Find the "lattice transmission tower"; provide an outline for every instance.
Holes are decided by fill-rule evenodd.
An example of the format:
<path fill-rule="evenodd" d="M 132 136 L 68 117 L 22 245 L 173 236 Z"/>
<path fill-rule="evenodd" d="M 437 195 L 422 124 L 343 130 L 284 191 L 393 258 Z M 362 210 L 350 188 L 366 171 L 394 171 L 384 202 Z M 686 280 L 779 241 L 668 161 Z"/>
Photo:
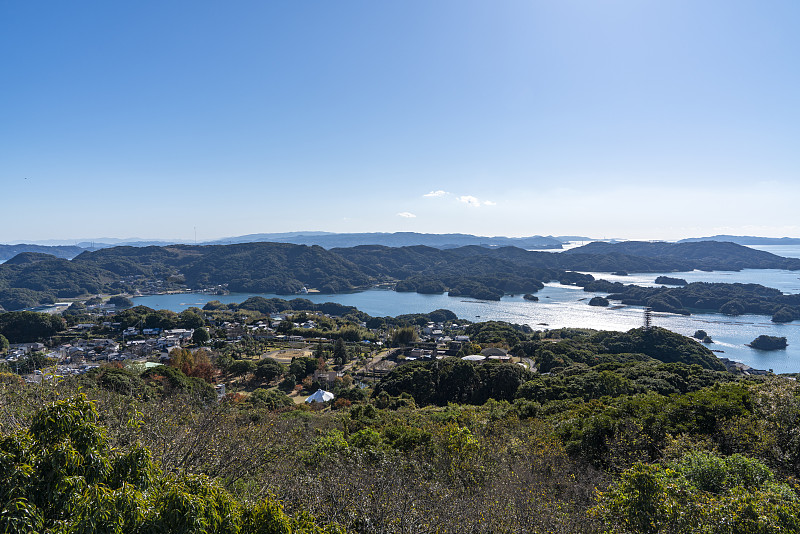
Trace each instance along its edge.
<path fill-rule="evenodd" d="M 644 327 L 647 331 L 651 328 L 652 324 L 652 308 L 650 307 L 645 307 L 644 310 Z"/>

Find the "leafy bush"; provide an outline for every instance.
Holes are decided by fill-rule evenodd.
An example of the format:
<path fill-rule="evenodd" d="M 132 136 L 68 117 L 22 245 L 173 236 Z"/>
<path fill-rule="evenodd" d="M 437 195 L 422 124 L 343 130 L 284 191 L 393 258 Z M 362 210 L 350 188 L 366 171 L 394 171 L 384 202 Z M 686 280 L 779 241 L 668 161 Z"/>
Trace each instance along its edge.
<path fill-rule="evenodd" d="M 50 404 L 36 414 L 28 429 L 0 439 L 0 502 L 4 503 L 0 517 L 0 532 L 127 533 L 164 532 L 204 534 L 309 533 L 344 533 L 338 526 L 320 527 L 307 512 L 293 517 L 287 515 L 280 504 L 270 497 L 252 506 L 238 502 L 224 489 L 206 476 L 186 474 L 164 475 L 153 462 L 147 448 L 135 446 L 126 451 L 112 449 L 105 429 L 99 426 L 97 408 L 83 396 L 79 396 Z"/>
<path fill-rule="evenodd" d="M 602 517 L 609 529 L 624 533 L 656 533 L 703 532 L 713 534 L 732 533 L 742 534 L 797 532 L 800 527 L 800 499 L 789 485 L 774 483 L 774 476 L 767 466 L 756 460 L 737 455 L 725 457 L 706 452 L 689 454 L 672 465 L 648 465 L 639 463 L 624 472 L 619 480 L 606 491 L 599 494 L 599 503 L 593 512 Z"/>

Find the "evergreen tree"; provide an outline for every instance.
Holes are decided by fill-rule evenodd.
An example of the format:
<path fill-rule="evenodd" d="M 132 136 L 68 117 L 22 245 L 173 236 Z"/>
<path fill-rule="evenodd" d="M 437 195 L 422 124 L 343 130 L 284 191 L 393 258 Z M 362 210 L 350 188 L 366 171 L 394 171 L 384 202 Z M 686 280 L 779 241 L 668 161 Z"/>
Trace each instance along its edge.
<path fill-rule="evenodd" d="M 348 361 L 348 356 L 344 341 L 340 337 L 336 342 L 334 346 L 333 356 L 334 360 L 337 365 L 344 365 Z"/>

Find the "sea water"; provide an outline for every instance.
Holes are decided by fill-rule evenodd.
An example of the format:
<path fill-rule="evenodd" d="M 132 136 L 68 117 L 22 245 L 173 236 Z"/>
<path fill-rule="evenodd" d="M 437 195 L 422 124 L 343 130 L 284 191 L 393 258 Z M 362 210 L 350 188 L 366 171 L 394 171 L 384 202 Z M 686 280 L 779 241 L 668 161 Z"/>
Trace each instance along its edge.
<path fill-rule="evenodd" d="M 537 293 L 538 302 L 527 301 L 520 295 L 506 295 L 499 301 L 485 301 L 442 294 L 427 295 L 376 289 L 346 294 L 313 294 L 292 296 L 269 294 L 233 294 L 221 296 L 193 293 L 136 297 L 133 303 L 157 309 L 168 309 L 178 312 L 193 306 L 202 308 L 209 301 L 218 300 L 224 303 L 239 303 L 252 296 L 289 299 L 304 298 L 316 303 L 333 302 L 355 307 L 372 316 L 393 316 L 412 313 L 425 313 L 442 308 L 451 310 L 460 318 L 475 322 L 479 321 L 496 320 L 528 325 L 537 330 L 571 327 L 623 331 L 643 325 L 643 307 L 613 305 L 608 308 L 589 306 L 588 301 L 594 296 L 605 296 L 605 293 L 584 292 L 580 287 L 549 283 Z M 654 313 L 652 323 L 689 337 L 697 330 L 704 330 L 715 342 L 708 346 L 719 356 L 736 360 L 758 369 L 771 369 L 778 373 L 800 372 L 800 321 L 783 324 L 773 324 L 768 316 L 746 315 L 734 317 L 714 313 L 685 315 Z M 746 269 L 741 271 L 703 271 L 656 273 L 632 273 L 624 277 L 607 273 L 589 273 L 597 278 L 629 284 L 655 286 L 655 278 L 662 275 L 696 282 L 754 283 L 778 289 L 785 293 L 800 293 L 800 271 L 768 269 Z M 786 350 L 760 351 L 746 345 L 761 334 L 787 337 L 788 345 Z M 787 257 L 800 258 L 800 246 L 766 245 L 751 247 Z"/>

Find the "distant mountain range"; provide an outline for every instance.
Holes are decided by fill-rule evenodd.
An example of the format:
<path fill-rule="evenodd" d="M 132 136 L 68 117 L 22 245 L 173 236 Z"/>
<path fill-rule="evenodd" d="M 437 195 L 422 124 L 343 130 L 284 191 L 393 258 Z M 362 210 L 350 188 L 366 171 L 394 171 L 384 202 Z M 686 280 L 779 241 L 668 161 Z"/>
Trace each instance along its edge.
<path fill-rule="evenodd" d="M 52 246 L 32 244 L 18 244 L 14 245 L 0 245 L 0 261 L 5 261 L 25 252 L 29 252 L 49 254 L 59 258 L 70 259 L 85 251 L 84 248 L 77 246 Z"/>
<path fill-rule="evenodd" d="M 382 233 L 336 233 L 296 232 L 277 234 L 254 234 L 222 239 L 203 244 L 231 244 L 255 242 L 270 242 L 289 243 L 308 246 L 317 245 L 327 249 L 365 245 L 379 245 L 392 247 L 415 246 L 422 245 L 440 249 L 445 249 L 473 245 L 492 247 L 513 246 L 526 249 L 560 249 L 566 240 L 550 236 L 535 236 L 515 238 L 499 236 L 489 237 L 458 233 L 444 234 L 433 234 L 410 232 Z"/>
<path fill-rule="evenodd" d="M 396 247 L 424 245 L 440 249 L 445 249 L 473 245 L 488 247 L 514 246 L 525 249 L 562 249 L 562 244 L 572 241 L 591 241 L 589 237 L 573 236 L 534 236 L 517 238 L 500 236 L 490 237 L 456 233 L 452 234 L 433 234 L 410 232 L 382 233 L 336 233 L 313 231 L 301 232 L 267 233 L 251 234 L 195 243 L 161 240 L 102 238 L 72 242 L 53 240 L 39 242 L 35 244 L 0 245 L 0 262 L 9 259 L 21 252 L 38 252 L 47 253 L 70 260 L 85 250 L 95 250 L 120 246 L 146 247 L 151 246 L 167 246 L 179 244 L 194 245 L 222 245 L 261 242 L 287 243 L 312 246 L 317 245 L 327 249 L 365 245 L 378 245 Z"/>
<path fill-rule="evenodd" d="M 790 238 L 788 237 L 774 238 L 751 236 L 715 235 L 715 236 L 695 238 L 689 238 L 678 241 L 678 243 L 706 241 L 711 241 L 730 242 L 746 246 L 759 245 L 800 245 L 800 238 Z"/>

